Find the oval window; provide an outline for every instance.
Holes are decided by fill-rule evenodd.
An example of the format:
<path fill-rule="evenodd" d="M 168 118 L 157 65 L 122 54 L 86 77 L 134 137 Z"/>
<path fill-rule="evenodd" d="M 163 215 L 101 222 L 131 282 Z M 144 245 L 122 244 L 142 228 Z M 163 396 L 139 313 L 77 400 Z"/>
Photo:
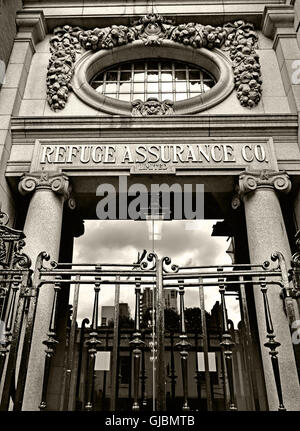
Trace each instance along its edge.
<path fill-rule="evenodd" d="M 92 78 L 90 85 L 99 93 L 105 96 L 128 102 L 138 99 L 145 101 L 149 98 L 155 98 L 161 101 L 169 100 L 176 102 L 198 96 L 210 90 L 216 83 L 216 79 L 208 72 L 202 68 L 181 62 L 164 59 L 160 60 L 156 59 L 149 59 L 119 64 L 102 71 Z"/>
<path fill-rule="evenodd" d="M 172 106 L 172 112 L 176 115 L 194 114 L 207 109 L 219 103 L 227 97 L 234 89 L 234 79 L 230 59 L 220 50 L 216 49 L 212 52 L 204 48 L 196 49 L 169 41 L 164 41 L 158 46 L 145 47 L 142 41 L 136 41 L 131 44 L 123 46 L 110 50 L 102 50 L 95 53 L 89 51 L 76 62 L 72 88 L 79 98 L 91 106 L 101 111 L 112 114 L 132 116 L 135 102 L 145 103 L 149 100 L 156 101 L 161 104 L 170 102 Z"/>

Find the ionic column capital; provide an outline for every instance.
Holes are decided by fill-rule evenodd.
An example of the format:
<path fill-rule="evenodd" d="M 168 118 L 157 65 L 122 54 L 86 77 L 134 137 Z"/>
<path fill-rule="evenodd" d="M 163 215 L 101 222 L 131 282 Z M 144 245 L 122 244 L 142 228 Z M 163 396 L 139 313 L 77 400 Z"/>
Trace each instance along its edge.
<path fill-rule="evenodd" d="M 288 175 L 285 171 L 263 170 L 246 170 L 239 175 L 239 183 L 236 189 L 236 193 L 232 201 L 232 206 L 235 210 L 240 204 L 240 200 L 242 200 L 247 193 L 253 192 L 259 189 L 268 189 L 273 190 L 284 193 L 289 193 L 291 189 L 291 183 L 290 179 Z"/>
<path fill-rule="evenodd" d="M 63 196 L 65 200 L 69 199 L 71 191 L 71 187 L 69 183 L 69 179 L 66 175 L 62 173 L 52 172 L 38 172 L 34 173 L 25 174 L 22 176 L 18 186 L 19 192 L 24 195 L 31 193 L 37 190 L 52 190 L 53 192 Z"/>
<path fill-rule="evenodd" d="M 257 189 L 262 188 L 271 188 L 277 191 L 285 193 L 289 193 L 291 189 L 291 182 L 288 175 L 285 171 L 264 170 L 258 171 L 259 170 L 248 171 L 246 170 L 240 174 L 239 179 L 239 191 L 242 196 Z"/>

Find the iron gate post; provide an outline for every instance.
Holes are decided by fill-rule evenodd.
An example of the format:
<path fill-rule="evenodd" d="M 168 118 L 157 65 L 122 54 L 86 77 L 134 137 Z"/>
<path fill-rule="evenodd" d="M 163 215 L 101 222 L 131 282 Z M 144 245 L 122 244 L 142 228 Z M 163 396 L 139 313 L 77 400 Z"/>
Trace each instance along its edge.
<path fill-rule="evenodd" d="M 17 358 L 21 339 L 21 333 L 24 323 L 24 318 L 26 313 L 26 321 L 24 329 L 24 333 L 22 349 L 18 371 L 18 376 L 16 390 L 14 400 L 14 410 L 18 411 L 22 409 L 28 365 L 33 333 L 33 329 L 37 304 L 40 278 L 40 270 L 44 261 L 50 258 L 44 251 L 38 255 L 32 282 L 31 281 L 31 270 L 23 274 L 13 329 L 12 338 L 7 364 L 6 373 L 2 394 L 0 410 L 8 410 L 9 406 L 13 377 L 16 371 Z M 28 267 L 31 265 L 28 261 Z"/>
<path fill-rule="evenodd" d="M 286 409 L 284 405 L 279 366 L 278 357 L 278 351 L 276 350 L 281 344 L 275 340 L 275 336 L 273 324 L 270 309 L 267 293 L 268 289 L 265 277 L 260 277 L 260 285 L 263 298 L 264 309 L 266 326 L 267 334 L 268 341 L 263 345 L 271 350 L 269 353 L 271 357 L 272 368 L 276 386 L 277 393 L 279 404 L 278 411 L 285 411 Z"/>
<path fill-rule="evenodd" d="M 222 341 L 220 344 L 223 349 L 225 358 L 226 368 L 227 373 L 228 377 L 229 391 L 229 410 L 233 410 L 233 411 L 237 410 L 235 400 L 233 370 L 232 347 L 235 345 L 233 341 L 229 330 L 228 321 L 227 309 L 225 299 L 225 292 L 226 290 L 224 282 L 227 280 L 220 278 L 218 280 L 219 286 L 219 290 L 221 297 L 221 302 L 222 318 L 223 328 Z"/>
<path fill-rule="evenodd" d="M 141 340 L 140 325 L 140 301 L 141 287 L 140 278 L 136 278 L 135 296 L 136 300 L 135 309 L 135 332 L 133 335 L 133 340 L 129 344 L 133 347 L 134 363 L 134 402 L 132 408 L 133 411 L 140 411 L 139 400 L 140 367 L 141 357 L 141 348 L 144 342 Z"/>
<path fill-rule="evenodd" d="M 63 388 L 63 411 L 72 410 L 72 406 L 70 409 L 70 396 L 71 380 L 74 373 L 74 368 L 73 370 L 74 362 L 74 352 L 76 341 L 76 329 L 78 306 L 79 297 L 80 281 L 80 277 L 78 274 L 76 277 L 76 282 L 74 287 L 73 308 L 71 323 L 70 327 L 69 340 L 67 346 L 67 359 L 65 368 L 64 372 L 65 378 Z"/>
<path fill-rule="evenodd" d="M 119 313 L 120 291 L 120 286 L 119 282 L 120 278 L 118 275 L 116 278 L 115 292 L 114 305 L 114 319 L 113 336 L 112 359 L 111 382 L 112 393 L 111 394 L 111 400 L 110 411 L 116 411 L 116 405 L 118 397 L 118 385 L 119 363 Z"/>
<path fill-rule="evenodd" d="M 57 276 L 56 281 L 54 285 L 54 295 L 52 308 L 50 321 L 48 335 L 47 333 L 48 339 L 42 343 L 47 347 L 45 351 L 46 352 L 45 363 L 43 384 L 42 391 L 42 397 L 41 402 L 39 406 L 40 410 L 45 410 L 47 406 L 47 393 L 51 366 L 52 358 L 55 352 L 55 347 L 58 342 L 56 338 L 56 332 L 57 310 L 58 294 L 61 289 L 61 285 L 60 281 L 62 276 Z"/>
<path fill-rule="evenodd" d="M 212 399 L 211 380 L 209 368 L 208 347 L 208 342 L 207 325 L 206 321 L 205 300 L 204 294 L 203 281 L 201 277 L 199 279 L 199 298 L 201 314 L 201 326 L 203 345 L 203 350 L 205 369 L 205 378 L 206 390 L 207 408 L 208 412 L 213 410 L 212 405 Z"/>
<path fill-rule="evenodd" d="M 28 295 L 27 302 L 27 319 L 24 338 L 20 364 L 19 368 L 21 372 L 19 372 L 16 391 L 15 397 L 14 408 L 15 411 L 18 411 L 22 409 L 23 400 L 24 396 L 27 373 L 28 366 L 33 334 L 35 318 L 38 300 L 40 285 L 39 286 L 41 277 L 40 271 L 43 266 L 43 262 L 49 260 L 50 256 L 45 252 L 41 252 L 38 256 L 36 262 L 33 277 L 32 287 L 28 287 L 27 291 Z"/>
<path fill-rule="evenodd" d="M 156 373 L 156 382 L 157 394 L 156 411 L 166 411 L 166 392 L 165 388 L 166 384 L 165 367 L 165 359 L 164 355 L 165 351 L 165 341 L 164 304 L 163 277 L 163 259 L 157 259 L 156 274 L 156 321 L 157 343 L 157 350 Z"/>
<path fill-rule="evenodd" d="M 101 343 L 98 337 L 98 317 L 99 299 L 100 283 L 101 277 L 95 277 L 96 281 L 95 282 L 94 293 L 95 291 L 94 297 L 93 314 L 91 327 L 91 331 L 87 342 L 88 350 L 88 365 L 87 388 L 87 401 L 85 406 L 85 410 L 90 411 L 93 409 L 93 399 L 94 377 L 94 372 L 96 356 L 97 352 L 97 348 Z"/>
<path fill-rule="evenodd" d="M 185 325 L 184 302 L 184 296 L 185 292 L 184 287 L 184 281 L 179 279 L 180 310 L 180 342 L 176 343 L 176 347 L 180 349 L 181 363 L 182 371 L 183 393 L 183 408 L 182 406 L 183 411 L 189 411 L 190 409 L 188 402 L 188 363 L 187 365 L 188 357 L 188 351 L 191 347 L 191 344 L 187 340 L 186 329 Z"/>
<path fill-rule="evenodd" d="M 1 335 L 1 339 L 3 335 L 0 345 L 0 381 L 1 381 L 5 365 L 7 355 L 9 351 L 9 346 L 11 342 L 13 323 L 13 319 L 15 311 L 17 292 L 19 291 L 21 282 L 21 277 L 17 280 L 15 275 L 12 282 L 13 285 L 11 289 L 11 295 L 10 302 L 8 307 L 8 311 L 3 328 L 3 332 Z"/>

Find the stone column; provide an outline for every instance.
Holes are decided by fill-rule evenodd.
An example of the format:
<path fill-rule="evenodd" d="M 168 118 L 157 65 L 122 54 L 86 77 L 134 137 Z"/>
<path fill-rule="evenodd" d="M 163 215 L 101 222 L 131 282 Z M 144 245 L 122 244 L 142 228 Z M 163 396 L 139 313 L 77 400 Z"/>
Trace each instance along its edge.
<path fill-rule="evenodd" d="M 239 182 L 240 193 L 244 202 L 249 250 L 251 263 L 260 264 L 270 259 L 271 254 L 276 251 L 282 252 L 289 267 L 291 254 L 285 226 L 277 193 L 289 193 L 291 185 L 288 175 L 284 172 L 269 171 L 246 171 L 240 175 Z M 285 406 L 287 410 L 300 410 L 300 389 L 295 360 L 288 321 L 284 309 L 284 303 L 280 296 L 281 290 L 279 286 L 273 285 L 268 288 L 268 295 L 276 340 L 282 344 L 278 349 L 278 355 L 282 387 Z M 266 327 L 262 293 L 258 284 L 254 289 L 254 295 L 263 366 L 269 409 L 278 410 L 278 399 L 269 351 L 263 344 L 267 342 L 266 333 Z"/>
<path fill-rule="evenodd" d="M 24 175 L 19 184 L 19 192 L 24 195 L 30 193 L 32 194 L 27 214 L 24 228 L 24 232 L 26 236 L 26 246 L 24 250 L 31 258 L 34 265 L 37 256 L 42 251 L 47 252 L 50 256 L 51 260 L 57 260 L 59 255 L 63 210 L 64 201 L 69 197 L 70 191 L 69 181 L 67 176 L 58 172 L 50 173 L 41 173 Z M 23 410 L 39 410 L 39 406 L 41 399 L 42 384 L 44 371 L 45 347 L 42 343 L 47 337 L 54 291 L 50 286 L 44 285 L 40 290 L 33 333 L 33 337 L 24 396 Z"/>

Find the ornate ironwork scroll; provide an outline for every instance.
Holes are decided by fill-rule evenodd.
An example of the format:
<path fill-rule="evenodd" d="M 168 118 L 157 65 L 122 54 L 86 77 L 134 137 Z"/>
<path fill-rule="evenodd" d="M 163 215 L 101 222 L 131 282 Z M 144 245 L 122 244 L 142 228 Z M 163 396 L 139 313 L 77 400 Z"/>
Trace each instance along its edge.
<path fill-rule="evenodd" d="M 1 338 L 0 343 L 0 382 L 2 377 L 5 363 L 7 354 L 9 351 L 9 347 L 11 343 L 12 332 L 14 315 L 15 313 L 16 302 L 17 292 L 19 291 L 21 280 L 21 276 L 13 276 L 11 297 L 6 318 L 6 322 L 4 324 L 0 334 Z"/>
<path fill-rule="evenodd" d="M 298 298 L 300 297 L 300 230 L 298 230 L 295 236 L 295 242 L 297 251 L 293 254 L 291 264 L 292 269 L 290 271 L 290 278 L 293 282 L 293 286 L 292 295 L 293 297 Z"/>
<path fill-rule="evenodd" d="M 0 314 L 1 326 L 0 330 L 1 334 L 0 347 L 0 380 L 4 378 L 0 410 L 7 410 L 12 396 L 16 397 L 14 385 L 16 370 L 17 356 L 20 340 L 21 332 L 24 322 L 24 317 L 27 313 L 25 320 L 25 332 L 24 343 L 31 344 L 31 338 L 25 337 L 31 327 L 31 315 L 28 311 L 32 293 L 31 287 L 31 280 L 32 270 L 30 269 L 31 261 L 29 257 L 22 251 L 25 244 L 24 240 L 25 236 L 23 232 L 7 226 L 9 222 L 9 218 L 4 212 L 0 211 Z M 17 377 L 19 383 L 26 375 L 27 368 L 25 368 Z M 6 364 L 6 370 L 3 374 Z"/>
<path fill-rule="evenodd" d="M 3 269 L 1 282 L 8 279 L 11 287 L 7 311 L 7 340 L 9 349 L 1 405 L 1 410 L 8 410 L 16 365 L 17 353 L 20 349 L 22 322 L 22 317 L 25 311 L 28 325 L 24 327 L 24 340 L 20 363 L 20 371 L 18 375 L 14 410 L 21 410 L 36 306 L 40 286 L 54 285 L 54 296 L 48 336 L 45 363 L 45 373 L 43 383 L 43 394 L 40 408 L 44 411 L 47 407 L 47 391 L 51 361 L 57 341 L 55 331 L 57 296 L 61 286 L 70 283 L 70 278 L 76 281 L 76 276 L 80 276 L 80 285 L 94 285 L 93 317 L 87 342 L 88 354 L 87 392 L 85 410 L 93 410 L 94 369 L 96 353 L 100 342 L 98 336 L 98 313 L 100 285 L 134 285 L 136 294 L 135 330 L 132 342 L 134 361 L 134 409 L 139 410 L 139 386 L 142 379 L 140 373 L 143 343 L 140 324 L 140 299 L 142 286 L 154 288 L 156 308 L 155 331 L 155 341 L 157 350 L 155 384 L 157 397 L 154 409 L 164 411 L 166 407 L 165 403 L 166 389 L 164 327 L 164 289 L 179 289 L 180 309 L 180 340 L 176 347 L 180 350 L 184 399 L 183 404 L 184 411 L 189 409 L 188 396 L 188 371 L 187 367 L 189 342 L 188 343 L 184 315 L 184 296 L 186 288 L 196 288 L 210 286 L 215 286 L 217 278 L 220 292 L 223 322 L 223 336 L 221 344 L 224 350 L 229 386 L 230 410 L 236 410 L 232 363 L 232 342 L 226 308 L 225 297 L 233 288 L 260 285 L 264 298 L 268 342 L 264 345 L 269 348 L 278 395 L 280 411 L 284 409 L 277 354 L 278 341 L 276 341 L 268 302 L 266 284 L 289 288 L 283 257 L 276 253 L 279 264 L 275 269 L 267 265 L 231 265 L 203 267 L 180 267 L 171 264 L 170 258 L 158 259 L 156 255 L 145 251 L 140 256 L 137 263 L 125 265 L 117 264 L 82 264 L 80 269 L 79 264 L 53 264 L 50 269 L 43 266 L 43 261 L 49 258 L 43 253 L 39 256 L 31 285 L 28 281 L 29 269 Z M 173 372 L 172 397 L 175 398 L 175 365 L 171 347 L 171 379 Z M 76 391 L 78 397 L 79 378 Z M 12 315 L 16 316 L 13 326 Z M 18 302 L 16 294 L 20 292 Z M 204 311 L 204 304 L 200 307 Z M 230 289 L 225 290 L 229 284 Z"/>
<path fill-rule="evenodd" d="M 290 279 L 288 270 L 286 262 L 282 253 L 276 250 L 271 256 L 271 260 L 274 262 L 278 262 L 278 267 L 282 274 L 282 296 L 284 300 L 284 304 L 290 327 L 292 328 L 293 323 L 297 320 L 298 316 L 298 312 L 296 310 L 297 306 L 294 300 L 297 296 L 297 284 L 290 285 Z M 297 272 L 297 268 L 293 259 L 291 263 L 292 267 L 290 272 L 293 273 Z M 292 275 L 292 279 L 296 280 L 295 279 Z"/>
<path fill-rule="evenodd" d="M 24 240 L 25 236 L 23 232 L 12 228 L 7 226 L 9 222 L 9 218 L 6 213 L 0 211 L 0 266 L 1 272 L 7 270 L 12 269 L 28 270 L 31 265 L 31 260 L 22 250 L 25 245 L 25 241 Z M 8 291 L 3 284 L 1 279 L 0 290 L 0 297 Z"/>
<path fill-rule="evenodd" d="M 175 25 L 169 20 L 156 14 L 150 14 L 135 21 L 131 26 L 115 25 L 103 28 L 96 28 L 84 31 L 80 28 L 67 25 L 55 28 L 53 36 L 50 41 L 50 48 L 51 56 L 48 67 L 47 80 L 47 99 L 50 106 L 55 112 L 64 108 L 69 97 L 69 93 L 72 88 L 71 81 L 74 71 L 74 66 L 76 59 L 76 54 L 80 52 L 81 48 L 94 51 L 112 49 L 139 40 L 144 42 L 145 46 L 152 46 L 159 45 L 168 40 L 196 49 L 203 48 L 211 50 L 215 48 L 222 48 L 229 51 L 233 69 L 237 96 L 241 105 L 250 108 L 258 104 L 261 98 L 262 86 L 261 73 L 259 59 L 256 49 L 258 39 L 253 25 L 241 20 L 216 27 L 194 23 Z M 150 115 L 165 115 L 170 113 L 172 107 L 168 106 L 167 109 L 158 109 L 154 114 L 150 109 Z M 136 105 L 132 111 L 136 114 Z"/>

